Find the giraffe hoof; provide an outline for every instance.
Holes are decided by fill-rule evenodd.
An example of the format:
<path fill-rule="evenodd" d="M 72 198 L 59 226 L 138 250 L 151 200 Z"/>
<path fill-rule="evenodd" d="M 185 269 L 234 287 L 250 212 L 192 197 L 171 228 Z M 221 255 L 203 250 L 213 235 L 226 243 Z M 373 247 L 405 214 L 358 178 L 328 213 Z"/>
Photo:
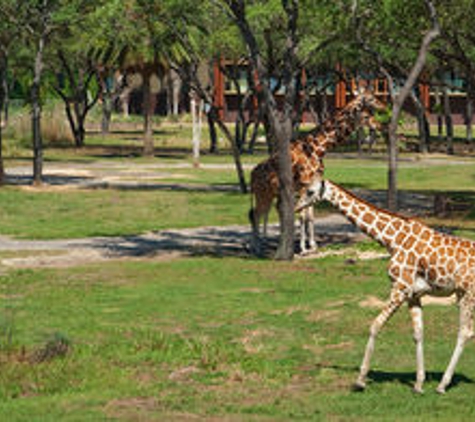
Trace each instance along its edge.
<path fill-rule="evenodd" d="M 437 393 L 442 395 L 446 393 L 445 387 L 439 385 L 436 390 Z"/>
<path fill-rule="evenodd" d="M 366 383 L 360 381 L 356 381 L 352 386 L 352 391 L 357 392 L 362 392 L 364 391 L 366 387 Z"/>
<path fill-rule="evenodd" d="M 413 391 L 413 392 L 417 394 L 422 394 L 420 395 L 424 394 L 424 391 L 422 387 L 418 386 L 414 386 Z"/>

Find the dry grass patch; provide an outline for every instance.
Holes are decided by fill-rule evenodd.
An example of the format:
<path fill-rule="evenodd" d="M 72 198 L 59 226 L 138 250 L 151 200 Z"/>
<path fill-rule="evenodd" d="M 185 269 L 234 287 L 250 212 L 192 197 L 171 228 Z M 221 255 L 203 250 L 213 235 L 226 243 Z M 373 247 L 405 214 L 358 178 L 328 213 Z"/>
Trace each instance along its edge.
<path fill-rule="evenodd" d="M 309 322 L 326 322 L 328 323 L 337 321 L 341 313 L 341 311 L 337 310 L 314 310 L 305 318 Z"/>

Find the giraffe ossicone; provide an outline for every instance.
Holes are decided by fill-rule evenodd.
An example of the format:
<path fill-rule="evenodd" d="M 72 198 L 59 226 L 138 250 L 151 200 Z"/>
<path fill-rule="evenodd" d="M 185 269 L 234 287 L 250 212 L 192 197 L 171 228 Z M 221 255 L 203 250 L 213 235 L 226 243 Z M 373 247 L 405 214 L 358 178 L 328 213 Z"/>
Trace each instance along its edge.
<path fill-rule="evenodd" d="M 376 111 L 386 110 L 386 105 L 381 102 L 368 90 L 362 91 L 342 109 L 338 111 L 321 125 L 318 130 L 290 144 L 290 152 L 294 186 L 294 190 L 297 200 L 301 198 L 316 176 L 324 171 L 323 158 L 328 148 L 347 141 L 350 135 L 356 128 L 358 124 L 367 125 L 373 129 L 380 130 L 381 126 L 373 116 Z M 261 250 L 261 243 L 259 226 L 262 218 L 264 222 L 264 238 L 266 234 L 268 216 L 274 199 L 278 196 L 279 188 L 277 157 L 273 155 L 252 169 L 250 185 L 254 203 L 249 213 L 249 217 L 252 227 L 251 249 L 259 254 Z M 301 222 L 300 239 L 301 250 L 306 251 L 307 244 L 315 245 L 313 234 L 313 212 L 308 210 L 302 210 L 300 217 Z"/>
<path fill-rule="evenodd" d="M 326 200 L 335 206 L 354 224 L 371 237 L 387 248 L 391 256 L 388 268 L 388 272 L 392 285 L 388 302 L 371 325 L 370 334 L 356 384 L 357 389 L 364 389 L 377 334 L 404 302 L 408 304 L 413 324 L 416 347 L 416 382 L 414 388 L 415 392 L 422 392 L 425 375 L 423 347 L 423 327 L 421 297 L 425 295 L 448 296 L 455 293 L 459 301 L 460 319 L 457 342 L 451 358 L 437 389 L 438 393 L 443 393 L 451 382 L 457 363 L 468 340 L 474 336 L 473 317 L 475 302 L 475 242 L 438 232 L 419 221 L 383 210 L 365 201 L 333 182 L 316 178 L 297 205 L 297 209 L 302 209 L 317 201 Z"/>

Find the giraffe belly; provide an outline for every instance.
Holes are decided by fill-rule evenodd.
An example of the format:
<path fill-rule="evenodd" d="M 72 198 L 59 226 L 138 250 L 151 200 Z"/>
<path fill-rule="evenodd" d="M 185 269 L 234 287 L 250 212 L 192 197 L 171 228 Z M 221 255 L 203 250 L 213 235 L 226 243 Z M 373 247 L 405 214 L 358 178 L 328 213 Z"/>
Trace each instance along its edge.
<path fill-rule="evenodd" d="M 443 277 L 431 279 L 428 274 L 425 276 L 417 276 L 414 283 L 413 288 L 413 294 L 417 296 L 427 295 L 434 296 L 438 296 L 442 297 L 451 295 L 455 292 L 456 288 L 455 283 L 452 278 L 448 277 Z"/>
<path fill-rule="evenodd" d="M 429 287 L 426 293 L 432 296 L 437 296 L 441 297 L 448 296 L 452 295 L 456 290 L 456 286 L 454 281 L 452 277 L 441 277 L 434 280 L 429 280 L 426 282 Z"/>

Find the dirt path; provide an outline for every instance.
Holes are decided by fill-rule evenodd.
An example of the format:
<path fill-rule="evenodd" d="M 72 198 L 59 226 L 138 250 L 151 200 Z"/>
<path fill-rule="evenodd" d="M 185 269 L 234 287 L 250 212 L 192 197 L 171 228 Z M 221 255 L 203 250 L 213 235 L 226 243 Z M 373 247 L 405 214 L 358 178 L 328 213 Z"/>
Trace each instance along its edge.
<path fill-rule="evenodd" d="M 112 259 L 170 259 L 186 256 L 249 256 L 247 247 L 250 235 L 249 226 L 228 226 L 224 227 L 203 227 L 191 229 L 165 230 L 133 236 L 109 237 L 99 237 L 80 239 L 54 240 L 20 240 L 0 235 L 0 251 L 22 251 L 21 257 L 7 257 L 0 261 L 3 265 L 18 267 L 70 266 Z M 317 239 L 320 246 L 324 246 L 335 243 L 348 245 L 362 239 L 364 235 L 359 232 L 341 216 L 337 214 L 332 214 L 325 217 L 319 218 L 316 225 Z M 268 250 L 272 250 L 277 246 L 278 230 L 277 225 L 271 225 L 269 229 Z"/>

